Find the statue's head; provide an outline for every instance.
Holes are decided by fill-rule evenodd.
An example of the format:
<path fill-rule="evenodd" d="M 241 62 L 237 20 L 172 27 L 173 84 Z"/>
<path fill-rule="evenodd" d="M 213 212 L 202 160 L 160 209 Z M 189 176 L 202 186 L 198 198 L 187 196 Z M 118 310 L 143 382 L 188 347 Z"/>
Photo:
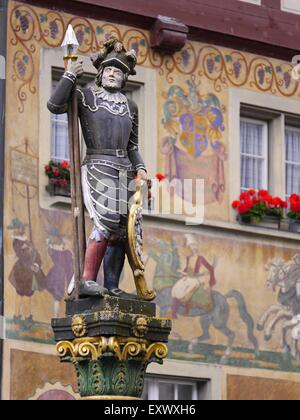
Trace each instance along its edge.
<path fill-rule="evenodd" d="M 119 91 L 125 86 L 129 75 L 135 75 L 136 71 L 134 69 L 137 61 L 136 52 L 133 50 L 127 52 L 122 43 L 112 36 L 108 41 L 105 42 L 103 50 L 98 54 L 92 56 L 91 59 L 98 72 L 96 79 L 96 85 L 101 86 L 110 91 Z"/>

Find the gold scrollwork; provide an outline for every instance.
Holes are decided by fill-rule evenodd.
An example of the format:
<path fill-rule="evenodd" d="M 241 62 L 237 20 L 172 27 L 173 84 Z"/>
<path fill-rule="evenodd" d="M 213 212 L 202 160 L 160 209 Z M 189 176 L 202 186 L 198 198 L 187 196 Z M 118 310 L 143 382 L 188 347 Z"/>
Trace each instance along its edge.
<path fill-rule="evenodd" d="M 145 361 L 149 361 L 151 357 L 155 354 L 155 357 L 160 360 L 161 360 L 165 359 L 168 355 L 168 348 L 166 344 L 160 343 L 152 343 L 148 348 L 145 357 Z"/>
<path fill-rule="evenodd" d="M 64 358 L 69 355 L 75 360 L 79 357 L 90 358 L 95 361 L 101 359 L 102 355 L 108 352 L 113 353 L 118 360 L 122 362 L 132 358 L 143 358 L 144 362 L 149 362 L 153 355 L 158 359 L 162 360 L 168 356 L 168 349 L 165 343 L 154 343 L 150 344 L 148 341 L 131 338 L 127 339 L 115 337 L 105 338 L 104 336 L 99 338 L 87 338 L 80 340 L 75 340 L 73 343 L 68 341 L 63 341 L 57 344 L 56 349 L 60 358 Z"/>
<path fill-rule="evenodd" d="M 146 301 L 153 301 L 156 297 L 156 293 L 148 289 L 145 277 L 145 267 L 142 258 L 142 251 L 141 246 L 142 245 L 138 246 L 138 242 L 142 240 L 142 238 L 138 239 L 137 236 L 137 225 L 140 223 L 139 218 L 142 213 L 142 190 L 145 183 L 141 183 L 137 185 L 136 192 L 134 196 L 134 202 L 130 210 L 128 221 L 128 243 L 127 250 L 128 260 L 134 275 L 134 277 L 137 293 L 139 298 Z"/>

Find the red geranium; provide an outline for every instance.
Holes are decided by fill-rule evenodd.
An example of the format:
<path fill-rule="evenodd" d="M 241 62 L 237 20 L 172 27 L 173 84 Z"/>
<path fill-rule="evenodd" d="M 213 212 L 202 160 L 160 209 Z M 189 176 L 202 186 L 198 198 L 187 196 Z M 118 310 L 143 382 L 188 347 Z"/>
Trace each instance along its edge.
<path fill-rule="evenodd" d="M 68 169 L 69 167 L 70 166 L 68 161 L 64 161 L 60 163 L 59 166 L 60 166 L 64 169 Z"/>
<path fill-rule="evenodd" d="M 273 198 L 267 190 L 261 190 L 257 192 L 251 188 L 250 190 L 240 193 L 240 201 L 233 201 L 232 206 L 241 216 L 247 216 L 251 222 L 256 223 L 260 222 L 265 215 L 270 215 L 279 217 L 283 218 L 283 209 L 287 207 L 287 202 L 283 201 L 278 197 Z M 300 207 L 300 196 L 299 198 L 299 209 Z"/>
<path fill-rule="evenodd" d="M 45 172 L 49 179 L 50 184 L 59 186 L 63 188 L 68 189 L 70 188 L 70 167 L 69 162 L 65 161 L 59 162 L 50 161 L 44 168 Z"/>
<path fill-rule="evenodd" d="M 156 174 L 156 179 L 160 182 L 164 181 L 167 177 L 163 174 L 159 173 Z"/>
<path fill-rule="evenodd" d="M 292 194 L 289 199 L 290 206 L 290 210 L 288 214 L 288 217 L 292 219 L 300 220 L 300 196 L 296 194 Z"/>

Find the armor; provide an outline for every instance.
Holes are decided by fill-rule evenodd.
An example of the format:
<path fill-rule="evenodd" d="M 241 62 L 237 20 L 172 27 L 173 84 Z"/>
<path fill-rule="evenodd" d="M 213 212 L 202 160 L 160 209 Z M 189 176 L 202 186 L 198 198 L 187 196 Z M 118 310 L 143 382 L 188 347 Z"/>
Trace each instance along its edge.
<path fill-rule="evenodd" d="M 126 235 L 127 214 L 128 202 L 132 195 L 130 185 L 139 169 L 145 169 L 144 163 L 140 155 L 138 145 L 138 109 L 136 104 L 120 92 L 114 94 L 107 92 L 104 88 L 89 87 L 91 88 L 77 88 L 79 114 L 83 135 L 87 149 L 87 153 L 83 163 L 82 172 L 84 200 L 89 214 L 95 225 L 96 229 L 102 232 L 108 240 L 112 235 L 121 237 Z M 67 102 L 75 82 L 74 76 L 66 71 L 59 83 L 56 90 L 48 103 L 48 108 L 53 113 L 58 114 L 67 112 Z"/>
<path fill-rule="evenodd" d="M 136 186 L 134 179 L 140 169 L 146 171 L 144 163 L 139 153 L 138 134 L 138 108 L 136 104 L 122 93 L 120 88 L 110 89 L 106 86 L 102 86 L 102 80 L 105 73 L 107 83 L 114 82 L 114 75 L 107 74 L 111 71 L 116 73 L 115 77 L 125 85 L 129 74 L 135 74 L 136 57 L 134 52 L 126 52 L 122 44 L 114 38 L 104 43 L 105 47 L 102 52 L 91 59 L 98 71 L 95 86 L 87 88 L 76 87 L 79 117 L 87 152 L 82 165 L 82 186 L 85 205 L 94 224 L 94 228 L 90 237 L 90 242 L 86 253 L 83 280 L 80 285 L 81 295 L 104 295 L 108 292 L 113 295 L 126 298 L 131 297 L 118 289 L 120 276 L 124 265 L 128 234 L 127 229 L 129 208 L 128 204 L 135 193 Z M 77 76 L 70 71 L 66 71 L 62 77 L 48 103 L 48 109 L 55 114 L 67 113 L 68 103 L 74 88 Z M 95 283 L 98 271 L 104 257 L 105 285 L 106 289 L 100 290 Z"/>

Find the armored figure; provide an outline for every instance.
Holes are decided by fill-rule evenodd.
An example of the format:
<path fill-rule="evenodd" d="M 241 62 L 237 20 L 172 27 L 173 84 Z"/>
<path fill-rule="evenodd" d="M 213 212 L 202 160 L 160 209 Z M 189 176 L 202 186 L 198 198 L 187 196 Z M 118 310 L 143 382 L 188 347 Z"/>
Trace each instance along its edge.
<path fill-rule="evenodd" d="M 147 174 L 144 163 L 139 153 L 138 138 L 138 109 L 136 104 L 125 96 L 121 91 L 127 82 L 128 76 L 136 74 L 134 68 L 136 64 L 136 55 L 134 50 L 127 52 L 122 44 L 116 38 L 110 38 L 104 45 L 104 49 L 98 54 L 92 57 L 92 61 L 98 72 L 95 81 L 95 87 L 83 88 L 77 88 L 77 96 L 79 115 L 87 152 L 82 168 L 82 178 L 83 192 L 85 205 L 94 224 L 93 230 L 90 236 L 85 258 L 84 272 L 80 287 L 80 297 L 110 294 L 110 295 L 125 298 L 135 298 L 119 289 L 119 281 L 124 265 L 126 253 L 128 207 L 128 203 L 134 193 L 132 186 L 136 177 L 140 180 L 147 181 Z M 77 79 L 83 72 L 83 64 L 81 59 L 68 68 L 62 77 L 54 93 L 48 103 L 48 108 L 52 113 L 59 114 L 67 112 L 69 99 Z M 103 289 L 96 283 L 97 275 L 103 260 L 105 283 Z"/>

